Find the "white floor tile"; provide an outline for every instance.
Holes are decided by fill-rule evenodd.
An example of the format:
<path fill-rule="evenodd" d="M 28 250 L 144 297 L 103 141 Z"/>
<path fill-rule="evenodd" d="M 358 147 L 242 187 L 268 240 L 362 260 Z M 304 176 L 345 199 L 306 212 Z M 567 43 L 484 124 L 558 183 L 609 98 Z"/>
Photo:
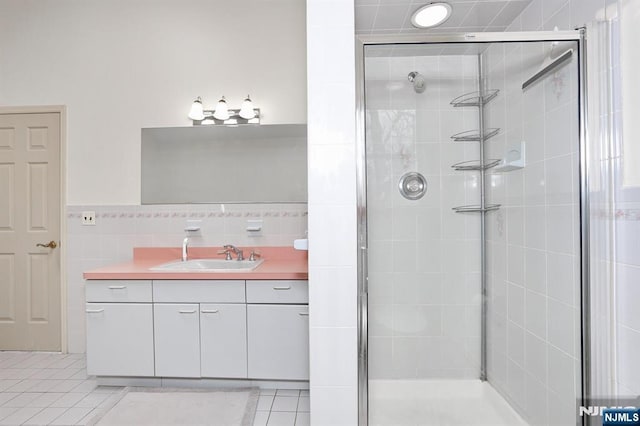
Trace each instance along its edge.
<path fill-rule="evenodd" d="M 26 379 L 27 380 L 22 380 L 14 385 L 7 389 L 7 391 L 12 392 L 25 392 L 35 385 L 40 382 L 40 380 Z"/>
<path fill-rule="evenodd" d="M 75 386 L 72 390 L 73 392 L 92 391 L 97 387 L 97 383 L 95 379 L 89 379 L 84 381 L 76 387 Z"/>
<path fill-rule="evenodd" d="M 0 394 L 0 406 L 2 406 L 8 401 L 21 394 L 19 393 L 15 393 L 3 392 L 1 393 Z"/>
<path fill-rule="evenodd" d="M 54 387 L 57 385 L 57 381 L 53 380 L 41 380 L 33 386 L 27 390 L 29 391 L 27 392 L 48 392 Z"/>
<path fill-rule="evenodd" d="M 295 422 L 296 414 L 295 412 L 270 412 L 269 419 L 266 426 L 295 426 Z"/>
<path fill-rule="evenodd" d="M 48 407 L 63 396 L 66 394 L 60 393 L 44 393 L 29 403 L 28 406 L 37 407 Z"/>
<path fill-rule="evenodd" d="M 310 397 L 306 396 L 302 396 L 299 398 L 297 410 L 299 412 L 307 412 L 307 414 L 310 410 Z"/>
<path fill-rule="evenodd" d="M 260 389 L 260 394 L 263 395 L 276 395 L 276 389 Z"/>
<path fill-rule="evenodd" d="M 269 412 L 267 411 L 257 411 L 254 419 L 253 426 L 266 426 L 269 416 Z"/>
<path fill-rule="evenodd" d="M 274 395 L 260 395 L 259 398 L 257 406 L 257 411 L 270 411 L 271 409 L 274 398 Z"/>
<path fill-rule="evenodd" d="M 89 393 L 65 393 L 64 395 L 50 405 L 52 407 L 59 407 L 68 408 L 72 407 L 85 397 Z"/>
<path fill-rule="evenodd" d="M 30 406 L 30 403 L 42 395 L 44 393 L 21 393 L 5 403 L 3 406 L 6 407 L 26 407 Z"/>
<path fill-rule="evenodd" d="M 298 412 L 296 416 L 295 426 L 310 426 L 310 414 L 307 412 Z"/>
<path fill-rule="evenodd" d="M 66 426 L 75 424 L 86 416 L 90 412 L 92 411 L 92 408 L 80 407 L 73 407 L 64 412 L 61 416 L 57 418 L 49 424 L 54 425 L 62 425 Z"/>
<path fill-rule="evenodd" d="M 26 422 L 25 425 L 33 426 L 38 425 L 47 425 L 53 421 L 67 410 L 66 408 L 58 408 L 48 407 L 50 408 L 45 408 Z"/>
<path fill-rule="evenodd" d="M 275 396 L 271 410 L 273 412 L 296 412 L 297 409 L 298 397 L 282 396 Z"/>
<path fill-rule="evenodd" d="M 22 407 L 15 412 L 0 421 L 0 425 L 15 426 L 20 425 L 30 419 L 41 411 L 43 409 L 39 407 Z"/>
<path fill-rule="evenodd" d="M 75 392 L 82 392 L 79 390 L 77 391 L 74 389 L 84 382 L 83 380 L 62 380 L 55 386 L 50 389 L 50 391 L 55 392 L 71 392 L 72 390 Z M 88 393 L 91 390 L 87 390 Z"/>
<path fill-rule="evenodd" d="M 83 407 L 96 408 L 109 397 L 109 394 L 101 393 L 91 393 L 78 402 L 74 407 Z"/>
<path fill-rule="evenodd" d="M 82 380 L 86 380 L 88 377 L 88 376 L 85 369 L 80 369 L 77 373 L 73 375 L 70 379 Z"/>
<path fill-rule="evenodd" d="M 55 379 L 63 379 L 61 380 L 69 379 L 76 374 L 81 371 L 83 369 L 67 368 L 66 369 L 62 369 L 57 371 L 54 371 L 55 374 L 48 378 Z"/>
<path fill-rule="evenodd" d="M 301 390 L 300 392 L 300 396 L 310 396 L 310 394 L 309 390 Z"/>
<path fill-rule="evenodd" d="M 40 380 L 53 378 L 53 376 L 60 371 L 56 370 L 43 368 L 41 369 L 35 369 L 35 372 L 28 378 L 33 379 L 38 379 Z"/>
<path fill-rule="evenodd" d="M 13 407 L 0 407 L 0 420 L 2 420 L 8 416 L 19 410 L 21 408 Z"/>
<path fill-rule="evenodd" d="M 278 389 L 276 395 L 279 396 L 284 396 L 295 397 L 299 396 L 300 392 L 299 390 L 283 389 Z"/>

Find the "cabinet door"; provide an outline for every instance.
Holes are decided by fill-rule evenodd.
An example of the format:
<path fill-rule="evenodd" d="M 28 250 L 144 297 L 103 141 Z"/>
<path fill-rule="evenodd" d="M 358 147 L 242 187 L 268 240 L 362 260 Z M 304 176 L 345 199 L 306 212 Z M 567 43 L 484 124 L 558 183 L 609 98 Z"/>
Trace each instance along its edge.
<path fill-rule="evenodd" d="M 200 377 L 199 317 L 199 304 L 154 304 L 155 360 L 155 370 L 156 376 L 167 377 Z"/>
<path fill-rule="evenodd" d="M 87 350 L 87 371 L 88 375 L 111 376 L 154 376 L 153 329 L 153 313 L 151 304 L 125 303 L 86 303 Z"/>
<path fill-rule="evenodd" d="M 309 346 L 308 305 L 256 305 L 252 304 L 247 306 L 248 344 L 248 377 L 259 379 L 309 380 Z"/>
<path fill-rule="evenodd" d="M 202 377 L 231 378 L 247 378 L 246 304 L 200 304 L 200 329 L 201 373 Z"/>

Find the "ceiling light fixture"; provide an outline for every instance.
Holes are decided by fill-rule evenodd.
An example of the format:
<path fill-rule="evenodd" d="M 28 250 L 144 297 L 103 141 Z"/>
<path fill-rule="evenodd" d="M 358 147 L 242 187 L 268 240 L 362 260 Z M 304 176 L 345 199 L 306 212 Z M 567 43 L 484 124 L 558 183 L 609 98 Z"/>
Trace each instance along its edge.
<path fill-rule="evenodd" d="M 451 16 L 452 10 L 451 5 L 441 2 L 427 4 L 421 7 L 414 12 L 411 18 L 412 26 L 419 28 L 429 28 L 437 26 L 443 23 Z"/>

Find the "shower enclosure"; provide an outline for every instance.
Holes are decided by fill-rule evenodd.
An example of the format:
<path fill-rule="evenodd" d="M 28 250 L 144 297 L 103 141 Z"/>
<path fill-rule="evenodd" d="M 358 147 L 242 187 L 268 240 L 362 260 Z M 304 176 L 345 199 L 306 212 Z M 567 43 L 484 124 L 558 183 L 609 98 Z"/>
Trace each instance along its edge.
<path fill-rule="evenodd" d="M 528 424 L 572 425 L 580 422 L 577 408 L 588 394 L 588 377 L 582 374 L 588 363 L 588 324 L 587 249 L 586 186 L 584 116 L 584 47 L 582 31 L 569 32 L 491 33 L 421 37 L 407 36 L 362 37 L 358 46 L 359 130 L 358 174 L 359 232 L 359 390 L 360 424 L 398 425 L 403 424 L 507 425 Z"/>

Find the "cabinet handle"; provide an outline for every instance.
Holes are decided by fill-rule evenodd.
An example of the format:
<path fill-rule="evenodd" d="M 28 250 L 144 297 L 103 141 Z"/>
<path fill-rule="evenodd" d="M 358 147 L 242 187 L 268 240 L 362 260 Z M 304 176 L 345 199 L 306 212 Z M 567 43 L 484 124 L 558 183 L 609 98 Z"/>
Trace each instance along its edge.
<path fill-rule="evenodd" d="M 309 312 L 299 312 L 298 314 L 301 316 L 309 316 Z"/>
<path fill-rule="evenodd" d="M 127 287 L 123 285 L 120 286 L 109 286 L 108 288 L 112 290 L 120 289 L 124 289 Z"/>
<path fill-rule="evenodd" d="M 196 312 L 195 308 L 194 310 L 180 310 L 179 313 L 182 314 L 191 314 L 196 313 Z"/>
<path fill-rule="evenodd" d="M 104 309 L 93 309 L 95 310 L 90 309 L 86 309 L 86 313 L 100 313 L 104 311 Z"/>
<path fill-rule="evenodd" d="M 280 286 L 274 286 L 273 289 L 276 290 L 290 290 L 291 288 L 291 286 L 284 286 L 278 287 Z"/>
<path fill-rule="evenodd" d="M 220 311 L 216 309 L 217 310 L 201 310 L 201 313 L 217 313 Z"/>

